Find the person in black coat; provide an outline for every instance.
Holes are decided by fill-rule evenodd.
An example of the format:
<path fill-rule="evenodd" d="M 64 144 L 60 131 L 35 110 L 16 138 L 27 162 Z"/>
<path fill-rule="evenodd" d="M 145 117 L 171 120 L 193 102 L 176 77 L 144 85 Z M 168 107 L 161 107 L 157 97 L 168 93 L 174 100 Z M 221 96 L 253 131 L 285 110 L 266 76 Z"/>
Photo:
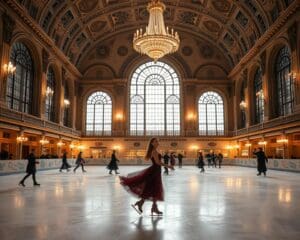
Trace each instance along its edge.
<path fill-rule="evenodd" d="M 62 161 L 62 165 L 59 171 L 62 172 L 63 169 L 66 169 L 69 173 L 70 169 L 68 169 L 72 167 L 71 166 L 67 161 L 67 153 L 65 150 L 63 153 Z"/>
<path fill-rule="evenodd" d="M 266 166 L 266 162 L 268 162 L 268 160 L 262 148 L 259 148 L 258 151 L 255 151 L 256 150 L 255 148 L 253 153 L 255 156 L 256 154 L 257 160 L 257 168 L 258 172 L 257 176 L 261 175 L 262 171 L 263 172 L 265 177 L 266 175 L 267 168 Z"/>
<path fill-rule="evenodd" d="M 204 168 L 205 163 L 204 165 L 204 160 L 202 152 L 199 152 L 198 155 L 198 164 L 197 162 L 198 168 L 201 168 L 201 171 L 199 172 L 204 172 L 205 171 Z"/>
<path fill-rule="evenodd" d="M 28 178 L 31 174 L 32 176 L 34 186 L 41 186 L 39 185 L 41 184 L 37 183 L 35 173 L 36 175 L 36 164 L 40 163 L 36 161 L 36 158 L 34 154 L 34 149 L 32 149 L 31 152 L 27 158 L 28 162 L 26 170 L 27 174 L 19 183 L 19 185 L 25 187 L 25 185 L 24 183 L 27 177 Z"/>
<path fill-rule="evenodd" d="M 183 155 L 180 153 L 178 155 L 178 160 L 179 168 L 183 167 L 182 166 Z"/>
<path fill-rule="evenodd" d="M 118 162 L 120 161 L 116 158 L 116 152 L 114 149 L 113 152 L 111 156 L 111 160 L 107 167 L 107 169 L 111 170 L 109 172 L 109 174 L 112 174 L 113 169 L 115 172 L 115 174 L 119 174 L 120 173 L 116 171 L 119 169 L 117 163 Z"/>
<path fill-rule="evenodd" d="M 221 153 L 219 153 L 217 157 L 219 165 L 219 167 L 220 169 L 222 164 L 223 158 L 223 154 Z"/>
<path fill-rule="evenodd" d="M 86 172 L 86 170 L 84 168 L 84 164 L 85 162 L 83 158 L 82 157 L 82 152 L 78 152 L 80 153 L 78 155 L 75 163 L 77 164 L 73 171 L 75 173 L 77 168 L 80 166 L 82 167 L 82 172 Z"/>
<path fill-rule="evenodd" d="M 164 163 L 164 164 L 168 165 L 169 163 L 170 157 L 168 153 L 169 152 L 165 152 L 164 157 L 163 155 Z M 166 167 L 164 167 L 165 171 L 164 172 L 167 176 L 169 173 L 168 168 Z"/>

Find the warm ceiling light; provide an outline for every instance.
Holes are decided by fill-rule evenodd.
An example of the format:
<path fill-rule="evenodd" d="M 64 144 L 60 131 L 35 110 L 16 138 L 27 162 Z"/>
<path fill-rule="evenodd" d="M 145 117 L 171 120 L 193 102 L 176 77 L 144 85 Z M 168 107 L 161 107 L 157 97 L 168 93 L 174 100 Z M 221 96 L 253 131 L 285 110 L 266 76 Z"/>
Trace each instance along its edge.
<path fill-rule="evenodd" d="M 250 143 L 246 143 L 245 146 L 247 147 L 251 147 L 253 145 Z"/>
<path fill-rule="evenodd" d="M 261 141 L 257 143 L 259 144 L 257 145 L 266 145 L 268 143 L 265 141 Z"/>
<path fill-rule="evenodd" d="M 159 59 L 168 54 L 176 52 L 178 50 L 180 43 L 179 34 L 172 29 L 165 28 L 163 13 L 166 8 L 164 4 L 158 0 L 153 0 L 148 4 L 147 9 L 150 15 L 148 25 L 145 32 L 143 34 L 143 29 L 138 29 L 134 35 L 133 44 L 134 49 L 138 52 L 142 54 L 146 54 L 156 62 Z"/>

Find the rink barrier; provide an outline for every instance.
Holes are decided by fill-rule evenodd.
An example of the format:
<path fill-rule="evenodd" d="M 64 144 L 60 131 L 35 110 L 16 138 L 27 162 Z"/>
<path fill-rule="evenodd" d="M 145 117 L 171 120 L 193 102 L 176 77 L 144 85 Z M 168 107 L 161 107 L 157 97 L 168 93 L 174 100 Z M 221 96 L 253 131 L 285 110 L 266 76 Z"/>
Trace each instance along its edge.
<path fill-rule="evenodd" d="M 285 171 L 300 172 L 300 159 L 269 159 L 267 166 L 268 169 L 278 170 Z M 5 175 L 15 173 L 24 173 L 26 170 L 27 160 L 0 160 L 0 175 Z M 225 158 L 222 163 L 222 165 L 226 165 L 248 167 L 256 167 L 257 163 L 256 159 L 253 158 L 249 159 L 238 158 L 234 159 L 229 159 Z M 59 169 L 62 163 L 62 159 L 37 159 L 41 163 L 36 165 L 38 171 L 42 170 Z M 139 158 L 135 159 L 120 159 L 119 165 L 127 166 L 142 165 L 148 165 L 151 163 L 142 159 Z M 85 158 L 86 162 L 86 165 L 95 166 L 106 166 L 110 162 L 110 158 L 100 159 L 93 159 Z M 196 166 L 197 160 L 190 158 L 183 158 L 183 165 Z M 75 167 L 75 159 L 68 159 L 69 164 Z M 207 161 L 205 161 L 206 166 L 207 168 Z M 176 166 L 178 163 L 176 160 Z"/>

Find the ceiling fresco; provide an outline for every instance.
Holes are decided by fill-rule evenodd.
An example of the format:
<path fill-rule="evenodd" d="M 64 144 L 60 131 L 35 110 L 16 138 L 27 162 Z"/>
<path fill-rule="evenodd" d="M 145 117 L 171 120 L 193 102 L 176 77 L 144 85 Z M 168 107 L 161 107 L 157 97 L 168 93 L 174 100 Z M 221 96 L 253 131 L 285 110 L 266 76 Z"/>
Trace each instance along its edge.
<path fill-rule="evenodd" d="M 148 19 L 148 13 L 146 9 L 149 0 L 53 0 L 16 0 L 42 28 L 78 69 L 83 69 L 83 62 L 88 58 L 109 58 L 112 52 L 116 52 L 117 56 L 126 57 L 133 53 L 131 47 L 133 33 L 137 28 L 146 27 Z M 233 68 L 278 17 L 280 13 L 293 1 L 289 0 L 166 0 L 162 0 L 167 8 L 164 14 L 166 25 L 172 27 L 184 38 L 193 38 L 193 42 L 202 44 L 191 45 L 187 43 L 181 46 L 180 53 L 183 58 L 191 56 L 196 52 L 206 59 L 211 59 L 217 54 L 224 57 L 227 62 L 227 68 Z M 109 43 L 118 40 L 122 35 L 122 43 L 116 45 Z M 112 49 L 113 45 L 118 49 Z"/>

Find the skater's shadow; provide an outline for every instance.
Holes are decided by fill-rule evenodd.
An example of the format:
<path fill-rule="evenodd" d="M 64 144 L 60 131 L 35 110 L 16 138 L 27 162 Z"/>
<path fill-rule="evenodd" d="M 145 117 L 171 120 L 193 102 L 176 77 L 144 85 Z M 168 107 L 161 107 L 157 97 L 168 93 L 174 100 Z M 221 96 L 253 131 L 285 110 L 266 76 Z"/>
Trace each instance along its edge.
<path fill-rule="evenodd" d="M 133 237 L 135 237 L 132 239 L 141 239 L 142 236 L 145 239 L 163 239 L 163 234 L 164 232 L 162 226 L 161 228 L 159 223 L 162 218 L 161 216 L 155 216 L 145 217 L 141 216 L 137 221 L 132 223 L 133 224 L 134 224 L 137 230 L 134 235 Z"/>

